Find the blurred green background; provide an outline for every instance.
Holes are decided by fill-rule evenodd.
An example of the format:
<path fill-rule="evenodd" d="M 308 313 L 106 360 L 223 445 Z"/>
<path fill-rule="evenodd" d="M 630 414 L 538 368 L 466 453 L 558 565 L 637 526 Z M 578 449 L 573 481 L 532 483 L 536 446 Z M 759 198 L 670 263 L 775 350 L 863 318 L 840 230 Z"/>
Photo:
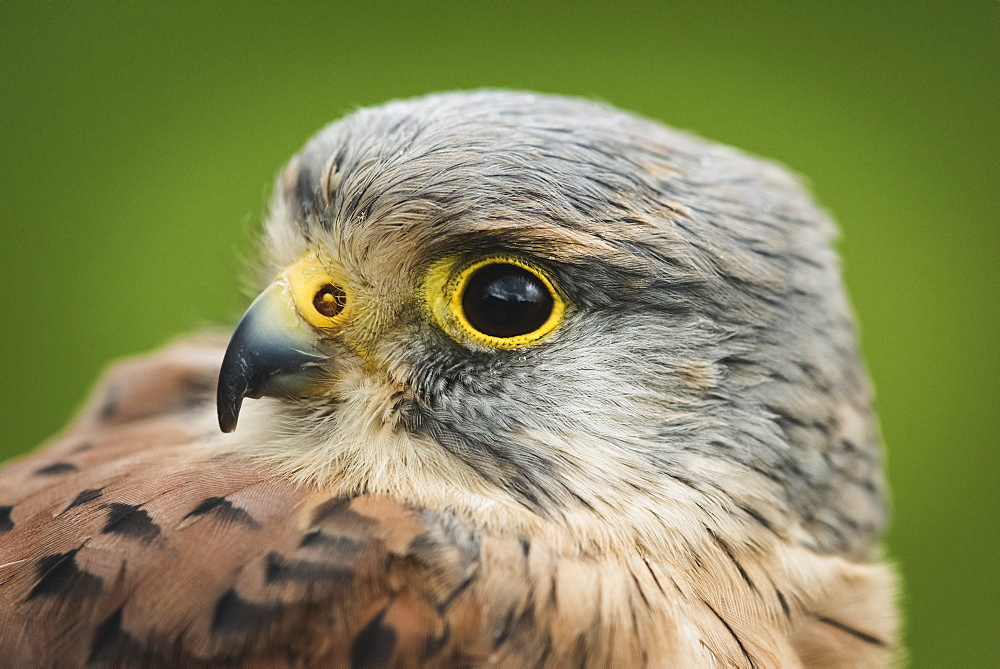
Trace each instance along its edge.
<path fill-rule="evenodd" d="M 643 2 L 338 4 L 330 3 L 129 4 L 10 2 L 0 2 L 0 267 L 3 384 L 0 459 L 28 450 L 64 425 L 108 360 L 152 348 L 183 332 L 233 323 L 247 303 L 239 282 L 276 171 L 313 131 L 356 106 L 443 89 L 489 86 L 524 88 L 594 97 L 784 162 L 809 178 L 818 197 L 842 223 L 844 264 L 878 396 L 896 512 L 887 550 L 903 571 L 911 662 L 920 667 L 999 666 L 1000 606 L 998 508 L 998 249 L 998 83 L 1000 10 L 997 3 L 818 3 L 736 4 Z"/>

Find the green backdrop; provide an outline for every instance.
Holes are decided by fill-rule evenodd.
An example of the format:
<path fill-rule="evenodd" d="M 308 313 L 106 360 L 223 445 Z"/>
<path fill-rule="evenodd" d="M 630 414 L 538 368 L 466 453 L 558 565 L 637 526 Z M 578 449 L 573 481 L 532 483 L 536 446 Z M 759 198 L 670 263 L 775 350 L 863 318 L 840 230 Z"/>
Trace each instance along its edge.
<path fill-rule="evenodd" d="M 3 458 L 28 450 L 64 424 L 108 360 L 152 348 L 183 332 L 234 322 L 247 302 L 239 281 L 275 172 L 313 131 L 356 106 L 442 89 L 488 86 L 524 88 L 594 97 L 784 162 L 808 176 L 818 196 L 842 224 L 844 264 L 878 397 L 896 512 L 887 550 L 904 575 L 910 656 L 914 667 L 998 666 L 998 645 L 998 369 L 998 76 L 998 3 L 825 3 L 733 4 L 652 2 L 340 4 L 326 3 L 133 4 L 0 2 L 0 243 Z"/>

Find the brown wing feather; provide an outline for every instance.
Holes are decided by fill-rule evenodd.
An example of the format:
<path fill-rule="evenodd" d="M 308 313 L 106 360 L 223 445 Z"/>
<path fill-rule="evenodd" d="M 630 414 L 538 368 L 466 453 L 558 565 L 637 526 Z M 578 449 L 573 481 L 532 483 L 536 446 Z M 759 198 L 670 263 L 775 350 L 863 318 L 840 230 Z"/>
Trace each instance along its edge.
<path fill-rule="evenodd" d="M 435 515 L 414 511 L 386 498 L 332 499 L 308 487 L 298 486 L 245 463 L 219 460 L 200 445 L 191 425 L 205 407 L 220 351 L 214 341 L 179 344 L 158 354 L 114 368 L 76 424 L 51 446 L 3 468 L 0 478 L 0 666 L 169 665 L 329 666 L 387 664 L 424 659 L 449 663 L 469 660 L 478 643 L 466 630 L 475 629 L 479 610 L 463 596 L 474 575 L 476 546 L 470 537 L 460 540 Z"/>
<path fill-rule="evenodd" d="M 632 551 L 596 555 L 541 532 L 530 539 L 471 529 L 450 515 L 411 507 L 373 494 L 341 499 L 274 475 L 262 466 L 218 456 L 205 442 L 213 437 L 211 396 L 222 350 L 221 341 L 191 340 L 112 368 L 91 402 L 65 434 L 48 447 L 0 469 L 0 666 L 62 667 L 83 666 L 445 666 L 491 664 L 503 666 L 795 666 L 884 666 L 893 650 L 890 573 L 781 543 L 739 552 L 710 531 L 684 556 L 657 562 Z"/>

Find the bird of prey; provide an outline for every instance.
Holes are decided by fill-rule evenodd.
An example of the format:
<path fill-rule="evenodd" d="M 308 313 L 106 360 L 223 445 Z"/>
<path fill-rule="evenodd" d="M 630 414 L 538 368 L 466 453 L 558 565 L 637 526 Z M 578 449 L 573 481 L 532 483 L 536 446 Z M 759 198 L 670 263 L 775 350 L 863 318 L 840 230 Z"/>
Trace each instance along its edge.
<path fill-rule="evenodd" d="M 0 470 L 0 665 L 7 667 L 669 666 L 680 667 L 884 666 L 898 657 L 893 573 L 877 552 L 886 517 L 880 447 L 870 392 L 832 243 L 834 224 L 784 168 L 602 104 L 550 95 L 482 90 L 432 95 L 356 111 L 318 133 L 279 175 L 264 231 L 262 288 L 228 342 L 205 334 L 112 367 L 76 421 L 52 443 Z"/>

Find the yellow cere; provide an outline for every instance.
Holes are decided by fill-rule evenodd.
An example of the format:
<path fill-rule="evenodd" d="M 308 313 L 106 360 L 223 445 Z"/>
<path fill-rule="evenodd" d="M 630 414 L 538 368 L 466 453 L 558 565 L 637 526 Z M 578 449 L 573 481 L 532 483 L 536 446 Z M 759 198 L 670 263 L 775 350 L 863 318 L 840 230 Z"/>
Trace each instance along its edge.
<path fill-rule="evenodd" d="M 330 269 L 319 260 L 316 252 L 310 252 L 285 270 L 277 280 L 285 282 L 291 290 L 296 308 L 301 316 L 311 325 L 317 328 L 328 328 L 337 327 L 347 320 L 353 307 L 353 301 L 343 278 L 332 275 Z M 326 316 L 318 311 L 314 305 L 314 301 L 318 293 L 327 285 L 337 286 L 344 293 L 346 301 L 343 309 L 333 317 Z M 321 299 L 328 302 L 335 299 L 334 295 L 324 294 Z"/>
<path fill-rule="evenodd" d="M 427 273 L 424 282 L 424 290 L 427 306 L 439 326 L 453 337 L 461 337 L 486 347 L 506 349 L 522 348 L 538 343 L 561 323 L 565 313 L 565 302 L 548 275 L 538 267 L 518 257 L 502 256 L 490 256 L 465 265 L 457 265 L 457 258 L 444 259 L 434 264 Z M 463 293 L 471 277 L 479 268 L 496 263 L 515 265 L 533 274 L 545 285 L 553 300 L 552 310 L 546 321 L 533 332 L 512 337 L 497 337 L 484 334 L 475 329 L 466 318 L 462 303 Z"/>

